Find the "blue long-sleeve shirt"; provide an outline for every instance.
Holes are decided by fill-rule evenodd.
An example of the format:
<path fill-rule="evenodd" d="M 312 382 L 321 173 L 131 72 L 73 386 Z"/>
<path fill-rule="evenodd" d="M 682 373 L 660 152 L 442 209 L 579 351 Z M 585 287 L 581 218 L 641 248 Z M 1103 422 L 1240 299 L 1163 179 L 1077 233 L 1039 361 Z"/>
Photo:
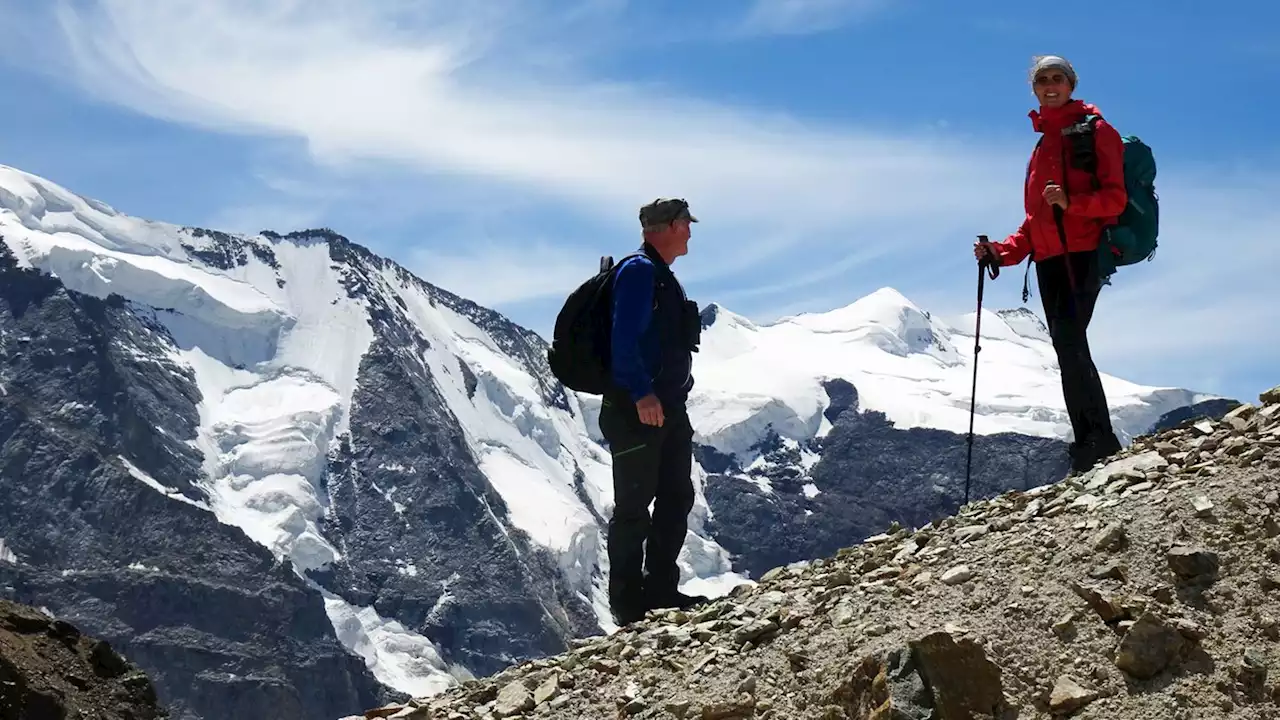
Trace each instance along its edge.
<path fill-rule="evenodd" d="M 645 254 L 626 258 L 618 267 L 613 289 L 611 351 L 611 370 L 614 382 L 635 401 L 653 393 L 667 406 L 683 405 L 692 386 L 690 341 L 686 337 L 686 324 L 698 318 L 686 318 L 686 297 L 678 282 L 655 252 L 646 247 Z"/>
<path fill-rule="evenodd" d="M 618 268 L 613 291 L 612 329 L 610 354 L 614 381 L 636 401 L 653 392 L 653 378 L 658 360 L 657 343 L 652 326 L 654 279 L 655 267 L 647 257 L 633 257 L 624 261 Z"/>

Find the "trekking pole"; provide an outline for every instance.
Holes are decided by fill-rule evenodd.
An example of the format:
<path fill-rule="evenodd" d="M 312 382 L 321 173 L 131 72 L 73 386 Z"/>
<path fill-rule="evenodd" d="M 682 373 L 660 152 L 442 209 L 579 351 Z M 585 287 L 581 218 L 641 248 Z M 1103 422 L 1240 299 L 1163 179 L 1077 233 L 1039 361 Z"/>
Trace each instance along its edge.
<path fill-rule="evenodd" d="M 997 279 L 999 272 L 999 267 L 988 254 L 984 254 L 978 263 L 977 313 L 975 323 L 974 367 L 971 394 L 971 402 L 969 428 L 967 440 L 967 453 L 964 498 L 964 504 L 968 505 L 970 492 L 972 458 L 974 439 L 974 418 L 976 410 L 976 390 L 978 366 L 978 356 L 981 350 L 980 337 L 981 316 L 984 292 L 985 277 L 983 272 L 990 272 L 992 279 Z M 987 235 L 978 235 L 979 241 L 983 243 L 989 242 Z"/>
<path fill-rule="evenodd" d="M 1055 203 L 1052 208 L 1057 229 L 1063 249 L 1063 260 L 1066 270 L 1070 292 L 1072 317 L 1078 317 L 1076 294 L 1077 296 L 1077 287 L 1071 262 L 1064 220 L 1064 209 Z M 1054 184 L 1052 180 L 1047 180 L 1046 186 Z"/>

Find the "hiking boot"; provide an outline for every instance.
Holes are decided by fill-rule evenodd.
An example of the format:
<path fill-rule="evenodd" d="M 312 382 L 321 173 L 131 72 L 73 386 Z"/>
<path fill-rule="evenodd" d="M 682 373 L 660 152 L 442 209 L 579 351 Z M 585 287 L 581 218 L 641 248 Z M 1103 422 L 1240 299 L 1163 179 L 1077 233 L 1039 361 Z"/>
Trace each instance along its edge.
<path fill-rule="evenodd" d="M 1100 437 L 1096 437 L 1093 444 L 1094 460 L 1095 463 L 1105 461 L 1122 450 L 1122 446 L 1118 439 L 1113 432 L 1108 432 Z"/>
<path fill-rule="evenodd" d="M 619 627 L 623 627 L 642 620 L 647 612 L 647 608 L 642 605 L 635 603 L 620 603 L 611 605 L 611 610 L 615 620 Z"/>
<path fill-rule="evenodd" d="M 1114 433 L 1109 431 L 1103 436 L 1091 436 L 1083 443 L 1075 447 L 1072 456 L 1072 471 L 1082 473 L 1087 471 L 1100 462 L 1106 460 L 1120 451 L 1122 447 Z"/>
<path fill-rule="evenodd" d="M 648 600 L 648 609 L 665 609 L 672 608 L 686 610 L 710 601 L 708 597 L 699 595 L 690 596 L 673 589 L 673 591 L 659 594 L 651 594 Z"/>

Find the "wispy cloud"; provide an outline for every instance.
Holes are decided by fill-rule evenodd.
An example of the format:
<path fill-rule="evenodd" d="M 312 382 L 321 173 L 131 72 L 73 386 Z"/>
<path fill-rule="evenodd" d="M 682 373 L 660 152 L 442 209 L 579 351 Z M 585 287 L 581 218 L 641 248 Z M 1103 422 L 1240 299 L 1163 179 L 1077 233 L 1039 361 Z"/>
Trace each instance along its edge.
<path fill-rule="evenodd" d="M 596 272 L 598 259 L 588 253 L 569 249 L 560 244 L 529 240 L 525 238 L 516 243 L 469 243 L 465 249 L 434 249 L 415 252 L 407 263 L 410 270 L 427 281 L 488 307 L 505 307 L 549 296 L 564 295 Z"/>
<path fill-rule="evenodd" d="M 575 14 L 549 11 L 550 3 L 505 1 L 348 3 L 338 2 L 172 0 L 159 4 L 134 0 L 102 0 L 88 9 L 62 1 L 56 7 L 65 64 L 84 88 L 106 99 L 156 116 L 226 131 L 304 140 L 315 162 L 337 170 L 351 163 L 373 161 L 445 182 L 461 179 L 545 203 L 563 217 L 615 227 L 633 227 L 635 207 L 658 195 L 685 195 L 700 209 L 703 240 L 735 256 L 758 238 L 797 237 L 808 243 L 838 243 L 860 224 L 904 222 L 922 238 L 937 237 L 941 229 L 992 208 L 992 188 L 1019 158 L 923 129 L 894 136 L 803 122 L 795 118 L 705 102 L 649 86 L 589 78 L 584 63 L 529 69 L 524 62 L 560 42 L 564 23 L 607 22 L 611 3 L 575 4 Z M 922 204 L 918 188 L 922 178 L 951 189 Z"/>
<path fill-rule="evenodd" d="M 882 10 L 891 4 L 892 0 L 754 0 L 739 29 L 741 33 L 749 35 L 795 35 L 819 33 L 837 28 L 849 22 Z"/>

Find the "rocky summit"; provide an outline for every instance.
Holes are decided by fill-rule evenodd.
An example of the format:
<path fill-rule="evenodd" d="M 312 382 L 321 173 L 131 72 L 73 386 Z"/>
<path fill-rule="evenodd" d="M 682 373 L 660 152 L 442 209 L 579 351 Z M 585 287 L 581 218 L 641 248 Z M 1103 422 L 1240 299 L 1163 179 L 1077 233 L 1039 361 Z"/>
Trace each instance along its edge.
<path fill-rule="evenodd" d="M 1195 420 L 1139 439 L 1105 465 L 1032 490 L 1007 492 L 914 530 L 896 525 L 832 556 L 774 568 L 759 581 L 690 611 L 651 612 L 647 619 L 608 635 L 581 639 L 565 654 L 523 663 L 435 696 L 369 710 L 363 718 L 470 720 L 546 717 L 569 719 L 633 718 L 736 719 L 1002 720 L 1070 717 L 1103 720 L 1206 720 L 1212 718 L 1273 718 L 1280 715 L 1280 684 L 1268 671 L 1280 658 L 1280 390 L 1278 386 L 1216 420 Z"/>

